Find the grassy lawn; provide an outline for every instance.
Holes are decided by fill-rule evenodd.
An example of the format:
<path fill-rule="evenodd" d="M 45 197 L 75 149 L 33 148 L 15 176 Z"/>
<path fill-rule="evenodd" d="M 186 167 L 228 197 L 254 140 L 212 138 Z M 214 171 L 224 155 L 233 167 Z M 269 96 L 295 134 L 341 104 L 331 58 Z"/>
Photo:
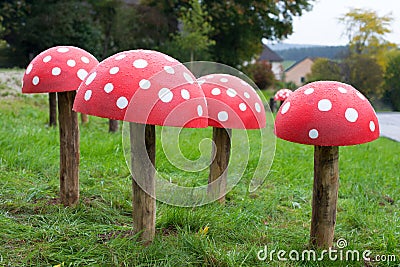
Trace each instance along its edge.
<path fill-rule="evenodd" d="M 227 196 L 227 204 L 223 207 L 215 203 L 193 208 L 174 207 L 157 202 L 156 240 L 150 245 L 144 248 L 131 233 L 132 212 L 130 175 L 124 157 L 120 134 L 108 134 L 108 120 L 90 117 L 90 123 L 81 127 L 81 163 L 80 170 L 81 202 L 76 208 L 65 208 L 58 204 L 58 129 L 46 127 L 47 113 L 47 95 L 25 96 L 0 97 L 0 266 L 240 266 L 400 266 L 400 144 L 383 138 L 367 144 L 340 148 L 340 184 L 335 238 L 344 238 L 347 242 L 345 250 L 371 251 L 370 259 L 381 255 L 396 255 L 397 262 L 333 261 L 326 258 L 322 261 L 279 261 L 275 252 L 272 261 L 258 259 L 257 255 L 266 245 L 269 250 L 301 251 L 308 249 L 313 175 L 313 147 L 277 140 L 275 158 L 270 172 L 262 186 L 253 193 L 246 192 L 253 168 L 247 168 L 243 179 Z M 183 173 L 171 168 L 159 144 L 157 154 L 157 167 L 160 172 L 168 171 L 193 182 L 204 184 L 207 178 L 207 169 L 199 174 L 187 172 Z M 186 141 L 183 154 L 196 151 L 197 145 Z M 211 129 L 199 130 L 199 135 L 211 134 Z M 181 133 L 195 139 L 196 135 L 191 131 Z M 256 159 L 250 158 L 249 166 L 257 165 Z"/>

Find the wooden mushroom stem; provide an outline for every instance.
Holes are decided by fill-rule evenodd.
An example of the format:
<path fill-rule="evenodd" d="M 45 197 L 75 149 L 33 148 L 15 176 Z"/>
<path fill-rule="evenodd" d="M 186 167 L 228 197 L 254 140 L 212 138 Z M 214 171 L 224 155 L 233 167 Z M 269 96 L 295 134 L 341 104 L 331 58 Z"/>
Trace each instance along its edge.
<path fill-rule="evenodd" d="M 156 204 L 155 195 L 155 146 L 156 142 L 155 137 L 155 126 L 136 123 L 130 123 L 130 134 L 131 156 L 131 169 L 133 177 L 132 181 L 133 199 L 133 225 L 135 233 L 141 233 L 140 238 L 145 244 L 150 242 L 154 239 L 155 233 Z"/>
<path fill-rule="evenodd" d="M 338 160 L 339 156 L 339 148 L 336 146 L 315 146 L 314 151 L 314 180 L 312 206 L 312 215 L 310 237 L 311 244 L 320 248 L 327 248 L 332 247 L 336 220 L 336 210 L 338 194 L 339 178 Z"/>
<path fill-rule="evenodd" d="M 230 156 L 231 142 L 231 137 L 232 130 L 230 129 L 221 128 L 213 127 L 213 139 L 214 145 L 212 151 L 213 158 L 210 167 L 208 182 L 208 188 L 207 188 L 209 197 L 212 199 L 218 198 L 218 200 L 221 204 L 225 204 L 225 198 L 227 182 L 228 165 Z"/>
<path fill-rule="evenodd" d="M 87 114 L 81 113 L 81 123 L 84 124 L 88 123 L 89 119 Z"/>
<path fill-rule="evenodd" d="M 57 94 L 53 92 L 54 93 L 49 93 L 49 125 L 51 128 L 51 126 L 55 127 L 57 124 Z"/>
<path fill-rule="evenodd" d="M 76 93 L 75 91 L 70 91 L 66 92 L 57 92 L 58 101 L 60 142 L 60 199 L 62 204 L 66 206 L 71 206 L 77 204 L 79 200 L 79 160 L 80 156 L 79 149 L 79 130 L 77 113 L 72 110 L 74 100 Z"/>
<path fill-rule="evenodd" d="M 118 130 L 119 123 L 118 120 L 109 119 L 109 132 L 112 133 L 117 132 Z"/>

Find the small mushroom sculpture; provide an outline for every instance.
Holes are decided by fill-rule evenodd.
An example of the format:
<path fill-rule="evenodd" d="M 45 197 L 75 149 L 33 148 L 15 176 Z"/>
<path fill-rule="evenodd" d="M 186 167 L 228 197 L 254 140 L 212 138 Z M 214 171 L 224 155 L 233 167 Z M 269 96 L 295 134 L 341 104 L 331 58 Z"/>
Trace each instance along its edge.
<path fill-rule="evenodd" d="M 98 60 L 86 51 L 76 47 L 70 46 L 57 46 L 46 50 L 35 57 L 30 63 L 24 73 L 22 91 L 24 93 L 57 93 L 58 102 L 60 142 L 60 200 L 63 205 L 68 206 L 75 205 L 79 200 L 79 130 L 77 115 L 72 109 L 73 102 L 78 88 L 80 84 L 86 77 L 89 71 L 98 64 Z"/>
<path fill-rule="evenodd" d="M 375 140 L 379 137 L 379 124 L 374 110 L 365 96 L 350 85 L 334 81 L 318 81 L 306 85 L 293 92 L 286 100 L 277 113 L 275 124 L 275 134 L 279 138 L 296 143 L 314 145 L 314 177 L 310 239 L 311 244 L 318 247 L 331 247 L 333 242 L 336 219 L 336 208 L 338 195 L 339 175 L 338 159 L 339 155 L 339 146 L 357 145 Z"/>
<path fill-rule="evenodd" d="M 160 52 L 149 50 L 129 50 L 113 55 L 101 62 L 98 66 L 94 68 L 79 88 L 73 110 L 91 115 L 130 122 L 131 168 L 132 173 L 133 207 L 133 222 L 134 232 L 139 234 L 142 241 L 146 244 L 153 240 L 155 233 L 156 202 L 155 197 L 155 125 L 198 128 L 207 128 L 207 107 L 204 95 L 193 74 L 182 64 L 173 58 Z"/>
<path fill-rule="evenodd" d="M 274 96 L 274 100 L 276 101 L 280 101 L 280 107 L 283 103 L 289 96 L 292 92 L 292 90 L 288 89 L 281 89 L 279 90 L 278 90 Z"/>
<path fill-rule="evenodd" d="M 199 78 L 198 81 L 202 88 L 206 97 L 208 110 L 208 125 L 213 127 L 213 140 L 214 144 L 212 154 L 212 161 L 210 167 L 208 182 L 208 189 L 209 197 L 218 199 L 220 203 L 224 203 L 225 199 L 228 168 L 231 146 L 231 139 L 232 129 L 257 129 L 264 128 L 266 124 L 266 116 L 262 101 L 254 89 L 246 82 L 238 77 L 226 74 L 211 74 Z"/>

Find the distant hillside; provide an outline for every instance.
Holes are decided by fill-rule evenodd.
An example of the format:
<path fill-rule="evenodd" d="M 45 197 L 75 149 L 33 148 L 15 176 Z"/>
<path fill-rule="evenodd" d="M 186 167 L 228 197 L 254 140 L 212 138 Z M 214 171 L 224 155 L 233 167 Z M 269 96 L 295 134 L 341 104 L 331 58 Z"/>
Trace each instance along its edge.
<path fill-rule="evenodd" d="M 268 47 L 269 47 L 274 51 L 284 50 L 297 48 L 301 48 L 318 47 L 323 47 L 320 45 L 302 44 L 290 44 L 284 43 L 268 44 L 267 42 Z"/>
<path fill-rule="evenodd" d="M 347 50 L 347 46 L 303 46 L 301 47 L 296 47 L 281 50 L 272 48 L 275 46 L 271 47 L 277 54 L 287 61 L 298 61 L 306 57 L 315 58 L 319 57 L 323 57 L 331 59 L 338 59 L 344 56 Z"/>

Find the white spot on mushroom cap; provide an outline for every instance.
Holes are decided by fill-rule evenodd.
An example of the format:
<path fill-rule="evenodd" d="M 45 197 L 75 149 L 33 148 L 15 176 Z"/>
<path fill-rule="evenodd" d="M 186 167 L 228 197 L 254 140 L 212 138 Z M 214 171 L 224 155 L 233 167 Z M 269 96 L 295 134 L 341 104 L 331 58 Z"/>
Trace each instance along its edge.
<path fill-rule="evenodd" d="M 223 111 L 219 112 L 217 116 L 219 121 L 224 122 L 228 120 L 228 113 L 226 111 Z"/>
<path fill-rule="evenodd" d="M 314 88 L 307 88 L 304 92 L 304 94 L 309 95 L 313 93 L 314 92 Z"/>
<path fill-rule="evenodd" d="M 184 71 L 183 75 L 187 82 L 190 82 L 188 83 L 193 84 L 194 82 L 194 80 L 191 75 L 185 72 Z"/>
<path fill-rule="evenodd" d="M 47 56 L 43 58 L 43 62 L 45 63 L 49 62 L 52 58 L 51 55 L 47 55 Z"/>
<path fill-rule="evenodd" d="M 216 87 L 217 88 L 213 88 L 211 91 L 211 94 L 215 96 L 218 95 L 222 94 L 221 93 L 221 90 L 220 89 Z"/>
<path fill-rule="evenodd" d="M 311 129 L 309 132 L 309 136 L 311 139 L 315 139 L 318 138 L 319 134 L 319 132 L 315 129 Z"/>
<path fill-rule="evenodd" d="M 90 99 L 92 95 L 92 90 L 87 90 L 84 95 L 84 100 L 86 101 L 90 100 Z"/>
<path fill-rule="evenodd" d="M 33 69 L 33 65 L 31 64 L 29 64 L 26 70 L 26 74 L 28 75 L 32 70 Z"/>
<path fill-rule="evenodd" d="M 75 67 L 76 63 L 76 61 L 72 59 L 68 59 L 70 60 L 67 60 L 67 65 L 70 67 Z"/>
<path fill-rule="evenodd" d="M 82 56 L 81 59 L 82 62 L 88 64 L 90 62 L 89 58 L 85 57 L 87 56 Z"/>
<path fill-rule="evenodd" d="M 32 80 L 32 84 L 35 85 L 39 84 L 40 79 L 39 78 L 38 76 L 34 76 Z"/>
<path fill-rule="evenodd" d="M 259 103 L 255 103 L 255 108 L 258 113 L 262 112 L 261 111 L 261 107 Z"/>
<path fill-rule="evenodd" d="M 338 88 L 337 88 L 340 93 L 347 93 L 347 90 L 344 88 L 339 86 Z"/>
<path fill-rule="evenodd" d="M 330 100 L 326 99 L 323 99 L 318 102 L 318 109 L 321 111 L 328 111 L 332 109 L 332 104 Z"/>
<path fill-rule="evenodd" d="M 173 58 L 167 55 L 164 55 L 164 58 L 169 61 L 171 62 L 175 62 L 176 60 Z"/>
<path fill-rule="evenodd" d="M 112 67 L 109 71 L 110 74 L 113 75 L 118 73 L 119 71 L 119 67 Z"/>
<path fill-rule="evenodd" d="M 128 102 L 127 98 L 122 96 L 123 97 L 119 97 L 116 102 L 117 107 L 121 109 L 123 109 L 127 107 L 128 103 Z"/>
<path fill-rule="evenodd" d="M 210 79 L 214 78 L 214 75 L 210 75 L 206 76 L 206 79 Z"/>
<path fill-rule="evenodd" d="M 136 68 L 145 68 L 148 64 L 148 62 L 146 60 L 142 59 L 138 59 L 133 62 L 133 66 Z"/>
<path fill-rule="evenodd" d="M 228 88 L 227 92 L 226 90 L 227 95 L 231 97 L 235 97 L 237 94 L 237 92 L 233 89 L 232 88 Z"/>
<path fill-rule="evenodd" d="M 86 77 L 88 74 L 88 72 L 84 69 L 80 69 L 77 71 L 77 75 L 79 79 L 83 81 Z"/>
<path fill-rule="evenodd" d="M 198 80 L 198 84 L 201 85 L 205 83 L 205 80 Z"/>
<path fill-rule="evenodd" d="M 174 68 L 170 66 L 164 66 L 164 70 L 169 74 L 174 74 L 175 72 Z"/>
<path fill-rule="evenodd" d="M 52 74 L 53 76 L 57 76 L 61 74 L 61 69 L 58 67 L 54 67 L 52 70 Z"/>
<path fill-rule="evenodd" d="M 283 103 L 285 104 L 283 105 L 281 110 L 281 114 L 284 114 L 289 110 L 290 106 L 290 102 L 285 102 L 287 103 Z"/>
<path fill-rule="evenodd" d="M 65 53 L 69 51 L 69 48 L 65 47 L 61 47 L 56 50 L 61 53 Z"/>
<path fill-rule="evenodd" d="M 353 108 L 347 108 L 345 112 L 345 117 L 347 121 L 352 122 L 356 122 L 358 118 L 358 112 Z"/>
<path fill-rule="evenodd" d="M 356 93 L 358 97 L 362 100 L 366 100 L 366 97 L 361 93 L 357 91 Z"/>
<path fill-rule="evenodd" d="M 203 109 L 201 105 L 198 105 L 197 108 L 197 112 L 198 116 L 202 116 L 203 114 Z"/>
<path fill-rule="evenodd" d="M 369 126 L 371 132 L 374 132 L 376 128 L 375 123 L 372 121 L 370 121 Z"/>
<path fill-rule="evenodd" d="M 190 99 L 190 94 L 188 90 L 184 89 L 181 90 L 181 95 L 183 99 L 187 100 Z"/>
<path fill-rule="evenodd" d="M 117 60 L 120 60 L 126 57 L 126 55 L 125 54 L 121 54 L 117 56 L 113 59 Z"/>
<path fill-rule="evenodd" d="M 92 83 L 95 78 L 97 74 L 98 73 L 94 72 L 92 73 L 91 73 L 85 82 L 86 85 L 88 85 Z"/>
<path fill-rule="evenodd" d="M 114 87 L 115 86 L 111 83 L 107 83 L 104 87 L 104 91 L 107 93 L 111 93 L 109 92 L 113 91 Z"/>
<path fill-rule="evenodd" d="M 245 92 L 244 94 L 244 98 L 245 96 L 248 100 L 250 98 L 250 94 L 247 92 Z"/>
<path fill-rule="evenodd" d="M 161 101 L 165 103 L 166 103 L 170 102 L 173 98 L 173 94 L 170 89 L 166 88 L 161 88 L 159 92 L 158 91 L 158 96 Z"/>
<path fill-rule="evenodd" d="M 150 88 L 151 84 L 151 82 L 149 80 L 143 79 L 139 82 L 139 86 L 140 88 L 145 90 Z"/>
<path fill-rule="evenodd" d="M 239 108 L 241 111 L 245 111 L 247 108 L 246 104 L 245 103 L 241 103 L 239 104 Z"/>
<path fill-rule="evenodd" d="M 224 83 L 228 82 L 228 79 L 226 78 L 221 78 L 220 81 Z"/>

